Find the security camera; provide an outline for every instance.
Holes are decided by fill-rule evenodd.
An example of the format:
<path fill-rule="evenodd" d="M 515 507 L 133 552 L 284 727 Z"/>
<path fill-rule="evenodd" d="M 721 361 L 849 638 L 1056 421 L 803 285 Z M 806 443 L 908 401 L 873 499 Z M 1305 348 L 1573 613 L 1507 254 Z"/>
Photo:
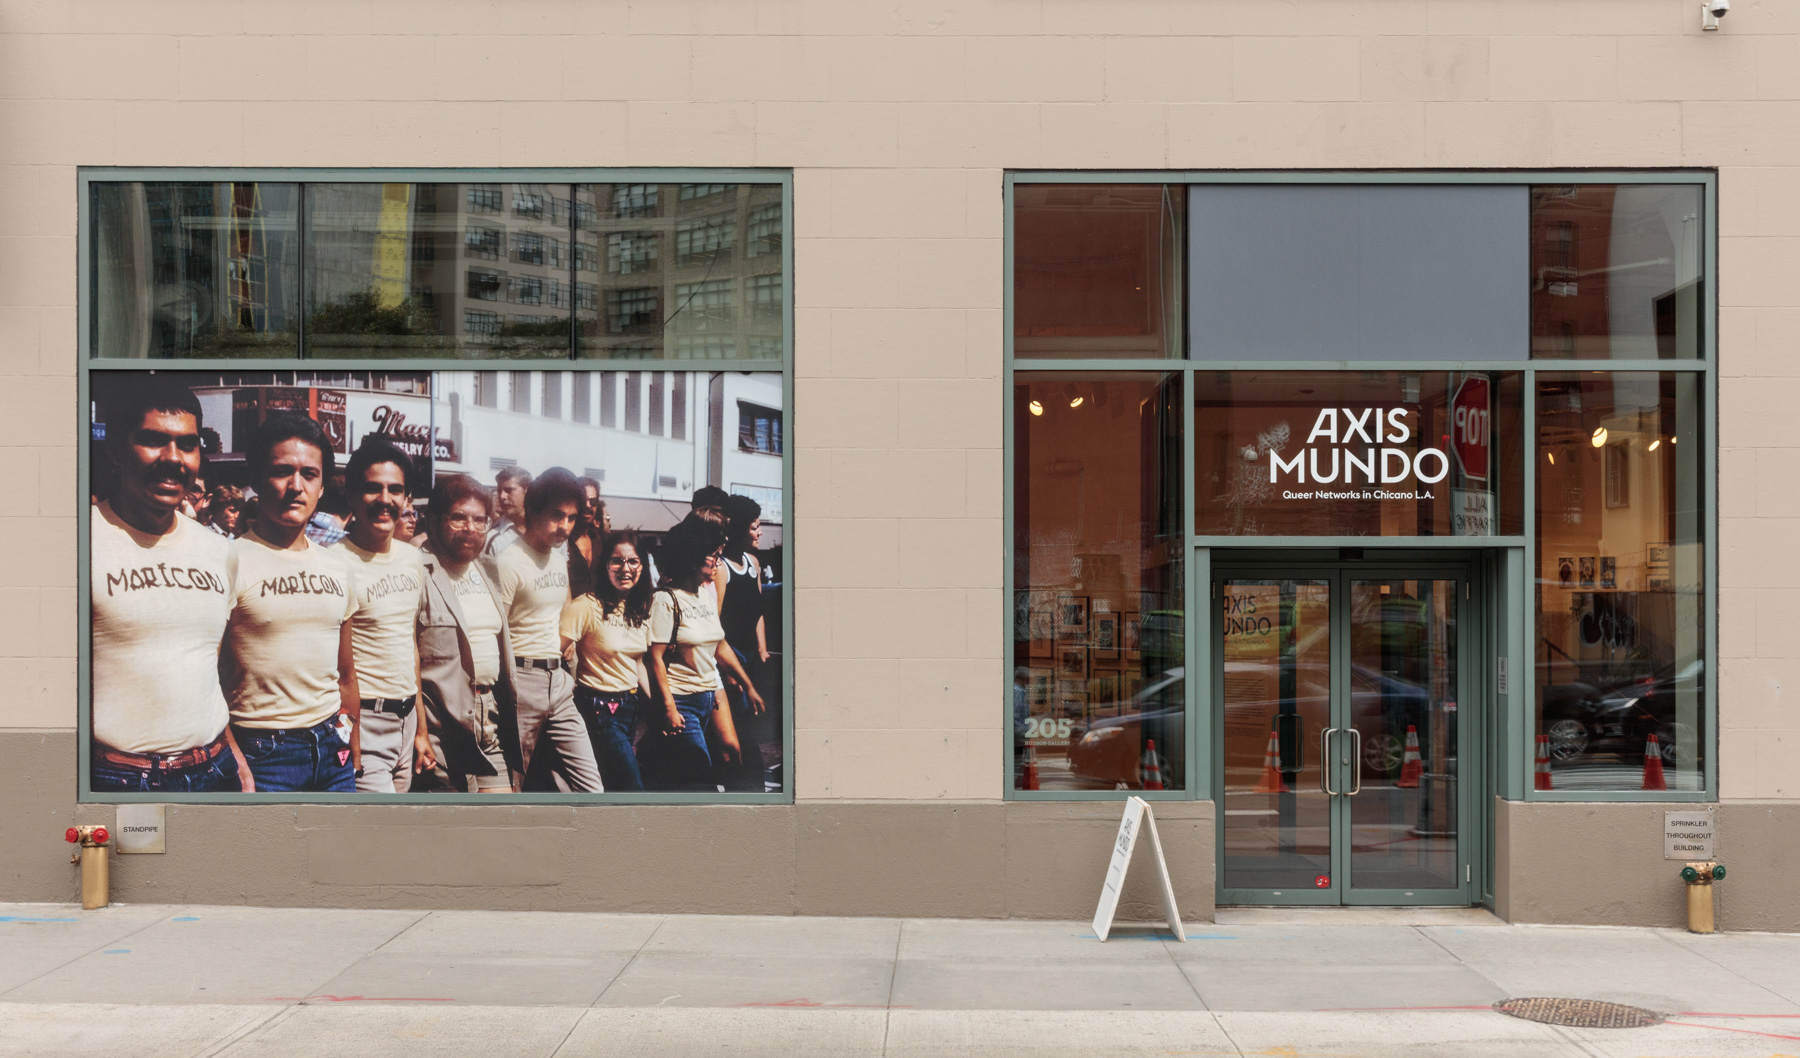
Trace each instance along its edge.
<path fill-rule="evenodd" d="M 1702 0 L 1701 4 L 1703 15 L 1702 29 L 1709 31 L 1716 31 L 1719 27 L 1720 20 L 1730 11 L 1730 0 Z"/>

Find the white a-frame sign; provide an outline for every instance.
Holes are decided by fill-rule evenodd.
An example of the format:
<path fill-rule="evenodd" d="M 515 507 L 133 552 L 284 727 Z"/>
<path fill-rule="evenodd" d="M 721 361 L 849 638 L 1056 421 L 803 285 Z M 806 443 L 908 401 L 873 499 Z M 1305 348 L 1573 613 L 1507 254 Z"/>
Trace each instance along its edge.
<path fill-rule="evenodd" d="M 1178 939 L 1185 943 L 1186 939 L 1152 812 L 1148 803 L 1140 797 L 1133 796 L 1128 799 L 1113 850 L 1093 924 L 1096 935 L 1103 942 L 1108 938 L 1126 875 L 1140 832 L 1148 829 L 1150 846 L 1154 854 L 1168 925 Z"/>

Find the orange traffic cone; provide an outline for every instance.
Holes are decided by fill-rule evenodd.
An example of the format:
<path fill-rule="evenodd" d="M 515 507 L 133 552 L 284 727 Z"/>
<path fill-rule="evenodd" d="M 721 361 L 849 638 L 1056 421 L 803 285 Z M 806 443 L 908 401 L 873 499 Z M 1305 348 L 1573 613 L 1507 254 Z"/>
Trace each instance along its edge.
<path fill-rule="evenodd" d="M 1039 772 L 1034 746 L 1026 744 L 1019 785 L 1020 790 L 1040 790 Z"/>
<path fill-rule="evenodd" d="M 1641 789 L 1647 791 L 1654 790 L 1659 791 L 1667 789 L 1662 754 L 1657 736 L 1652 732 L 1648 738 L 1644 754 L 1643 776 Z"/>
<path fill-rule="evenodd" d="M 1146 741 L 1146 747 L 1142 759 L 1142 790 L 1161 790 L 1165 788 L 1162 778 L 1154 740 Z"/>
<path fill-rule="evenodd" d="M 1415 725 L 1408 725 L 1405 749 L 1400 776 L 1396 784 L 1398 788 L 1418 788 L 1422 774 L 1422 760 L 1420 754 L 1417 731 Z"/>
<path fill-rule="evenodd" d="M 1289 789 L 1279 769 L 1279 742 L 1277 732 L 1272 730 L 1268 742 L 1260 780 L 1252 792 L 1263 793 L 1275 793 L 1284 792 Z"/>
<path fill-rule="evenodd" d="M 1553 776 L 1551 770 L 1548 736 L 1540 733 L 1537 737 L 1537 752 L 1535 782 L 1535 790 L 1544 791 L 1553 789 Z"/>

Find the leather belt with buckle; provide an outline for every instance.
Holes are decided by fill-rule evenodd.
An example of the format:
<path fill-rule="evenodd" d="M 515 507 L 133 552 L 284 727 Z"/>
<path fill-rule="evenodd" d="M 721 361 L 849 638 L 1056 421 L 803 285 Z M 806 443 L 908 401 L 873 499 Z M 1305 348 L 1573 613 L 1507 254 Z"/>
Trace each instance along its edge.
<path fill-rule="evenodd" d="M 366 711 L 391 714 L 403 719 L 410 714 L 416 703 L 416 698 L 382 699 L 367 698 L 361 700 L 361 708 Z"/>
<path fill-rule="evenodd" d="M 515 656 L 515 666 L 523 668 L 528 668 L 552 671 L 561 668 L 561 659 L 533 659 Z"/>
<path fill-rule="evenodd" d="M 109 763 L 119 766 L 148 771 L 176 771 L 195 767 L 211 762 L 227 750 L 227 741 L 222 733 L 218 739 L 206 746 L 196 747 L 174 754 L 142 754 L 125 752 L 96 744 L 96 748 L 103 759 Z"/>

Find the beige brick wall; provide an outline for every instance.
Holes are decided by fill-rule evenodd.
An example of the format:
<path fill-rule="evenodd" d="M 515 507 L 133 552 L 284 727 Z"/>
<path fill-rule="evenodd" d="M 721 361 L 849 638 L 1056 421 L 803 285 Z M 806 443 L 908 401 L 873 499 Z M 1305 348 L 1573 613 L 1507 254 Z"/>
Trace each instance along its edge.
<path fill-rule="evenodd" d="M 1723 794 L 1795 798 L 1800 779 L 1800 674 L 1800 502 L 1790 497 L 1800 458 L 1788 425 L 1800 378 L 1789 364 L 1800 326 L 1800 3 L 1739 0 L 1720 33 L 1701 34 L 1693 0 L 647 0 L 380 0 L 0 0 L 0 403 L 16 446 L 1 459 L 0 646 L 16 678 L 0 709 L 0 728 L 70 728 L 74 722 L 75 171 L 77 165 L 412 166 L 770 165 L 796 169 L 798 635 L 796 782 L 802 798 L 997 798 L 1002 792 L 1002 599 L 1002 173 L 1006 168 L 1721 166 Z"/>

